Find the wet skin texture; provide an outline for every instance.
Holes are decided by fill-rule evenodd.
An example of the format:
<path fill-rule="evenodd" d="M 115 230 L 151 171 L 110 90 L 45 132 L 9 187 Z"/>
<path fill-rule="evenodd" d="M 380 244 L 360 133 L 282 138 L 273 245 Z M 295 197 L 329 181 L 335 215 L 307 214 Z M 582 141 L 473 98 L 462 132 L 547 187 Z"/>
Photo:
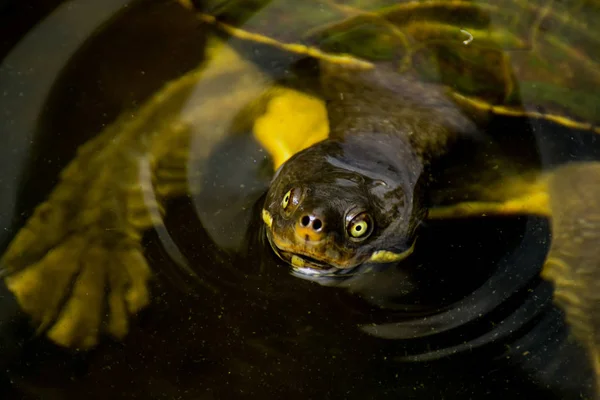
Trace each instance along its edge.
<path fill-rule="evenodd" d="M 322 82 L 332 132 L 329 138 L 297 154 L 285 163 L 275 175 L 266 198 L 263 215 L 268 228 L 267 236 L 276 254 L 306 275 L 325 275 L 346 274 L 362 265 L 396 262 L 411 252 L 417 226 L 427 216 L 424 200 L 428 182 L 430 161 L 441 154 L 454 138 L 470 135 L 475 131 L 472 126 L 436 87 L 417 82 L 384 68 L 359 74 L 332 67 L 325 67 Z"/>
<path fill-rule="evenodd" d="M 278 255 L 285 260 L 291 262 L 292 253 L 306 261 L 306 266 L 325 271 L 332 269 L 346 271 L 364 263 L 378 250 L 386 250 L 401 254 L 411 248 L 415 232 L 424 210 L 421 206 L 421 174 L 423 167 L 420 160 L 400 138 L 388 137 L 386 141 L 371 141 L 367 135 L 355 135 L 345 141 L 328 139 L 298 154 L 280 168 L 265 200 L 265 208 L 273 218 L 271 229 L 266 230 L 269 241 Z M 395 151 L 385 157 L 389 140 L 397 145 Z M 396 152 L 402 152 L 404 157 L 394 157 Z"/>

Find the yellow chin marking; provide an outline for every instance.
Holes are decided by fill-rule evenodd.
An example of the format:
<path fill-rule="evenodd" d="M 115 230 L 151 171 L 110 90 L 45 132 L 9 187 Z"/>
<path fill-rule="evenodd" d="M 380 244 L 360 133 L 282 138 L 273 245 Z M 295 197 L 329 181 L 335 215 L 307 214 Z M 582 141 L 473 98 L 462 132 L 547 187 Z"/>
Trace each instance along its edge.
<path fill-rule="evenodd" d="M 374 252 L 368 261 L 375 263 L 385 263 L 398 262 L 403 260 L 409 256 L 413 252 L 416 240 L 409 249 L 401 253 L 396 253 L 386 250 L 382 250 Z"/>
<path fill-rule="evenodd" d="M 273 218 L 271 215 L 267 210 L 263 209 L 262 212 L 262 218 L 267 227 L 272 228 Z"/>
<path fill-rule="evenodd" d="M 303 268 L 305 266 L 305 262 L 301 257 L 294 255 L 293 255 L 291 259 L 291 264 L 295 267 L 299 268 Z"/>

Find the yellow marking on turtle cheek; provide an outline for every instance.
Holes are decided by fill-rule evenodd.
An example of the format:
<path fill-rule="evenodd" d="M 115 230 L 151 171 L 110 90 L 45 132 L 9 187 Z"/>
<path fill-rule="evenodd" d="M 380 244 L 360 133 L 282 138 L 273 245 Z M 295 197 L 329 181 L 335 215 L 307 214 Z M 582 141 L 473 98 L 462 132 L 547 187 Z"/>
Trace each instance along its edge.
<path fill-rule="evenodd" d="M 293 255 L 291 259 L 291 262 L 292 266 L 299 268 L 303 268 L 305 265 L 305 261 L 300 257 L 296 255 Z"/>
<path fill-rule="evenodd" d="M 390 251 L 384 250 L 377 251 L 373 253 L 371 257 L 369 258 L 368 262 L 377 263 L 389 263 L 402 261 L 413 253 L 416 241 L 416 239 L 409 249 L 401 253 L 395 253 Z"/>
<path fill-rule="evenodd" d="M 270 228 L 272 227 L 273 219 L 273 218 L 269 212 L 265 209 L 263 209 L 262 212 L 262 218 L 265 224 Z"/>
<path fill-rule="evenodd" d="M 289 89 L 283 89 L 277 90 L 277 95 L 268 103 L 266 113 L 255 121 L 253 132 L 256 139 L 268 152 L 272 156 L 275 170 L 296 153 L 310 146 L 327 138 L 329 134 L 329 129 L 327 113 L 324 103 L 320 99 Z"/>

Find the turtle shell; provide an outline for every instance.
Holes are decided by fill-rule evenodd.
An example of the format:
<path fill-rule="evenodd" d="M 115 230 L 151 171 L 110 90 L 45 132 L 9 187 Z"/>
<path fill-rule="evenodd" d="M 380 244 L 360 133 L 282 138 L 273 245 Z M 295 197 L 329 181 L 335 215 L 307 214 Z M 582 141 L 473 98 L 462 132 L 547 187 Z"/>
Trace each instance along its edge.
<path fill-rule="evenodd" d="M 200 18 L 243 40 L 278 48 L 299 56 L 309 56 L 368 69 L 378 63 L 391 63 L 402 73 L 411 73 L 424 80 L 444 85 L 451 96 L 474 117 L 497 114 L 545 119 L 577 129 L 600 131 L 600 116 L 596 111 L 600 78 L 599 57 L 600 33 L 596 23 L 600 17 L 600 3 L 577 1 L 505 0 L 497 1 L 440 0 L 426 1 L 356 0 L 352 1 L 332 0 L 276 0 L 272 1 L 210 1 L 198 6 Z M 264 61 L 275 63 L 261 51 L 253 50 Z"/>

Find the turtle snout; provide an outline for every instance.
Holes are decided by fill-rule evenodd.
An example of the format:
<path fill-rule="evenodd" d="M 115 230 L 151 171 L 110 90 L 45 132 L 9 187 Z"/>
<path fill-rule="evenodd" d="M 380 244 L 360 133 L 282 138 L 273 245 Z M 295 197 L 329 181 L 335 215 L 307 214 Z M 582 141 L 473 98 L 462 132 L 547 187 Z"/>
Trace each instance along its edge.
<path fill-rule="evenodd" d="M 325 236 L 325 221 L 323 216 L 318 213 L 303 213 L 298 219 L 296 223 L 295 228 L 296 233 L 301 239 L 309 241 L 318 241 L 322 240 Z"/>

